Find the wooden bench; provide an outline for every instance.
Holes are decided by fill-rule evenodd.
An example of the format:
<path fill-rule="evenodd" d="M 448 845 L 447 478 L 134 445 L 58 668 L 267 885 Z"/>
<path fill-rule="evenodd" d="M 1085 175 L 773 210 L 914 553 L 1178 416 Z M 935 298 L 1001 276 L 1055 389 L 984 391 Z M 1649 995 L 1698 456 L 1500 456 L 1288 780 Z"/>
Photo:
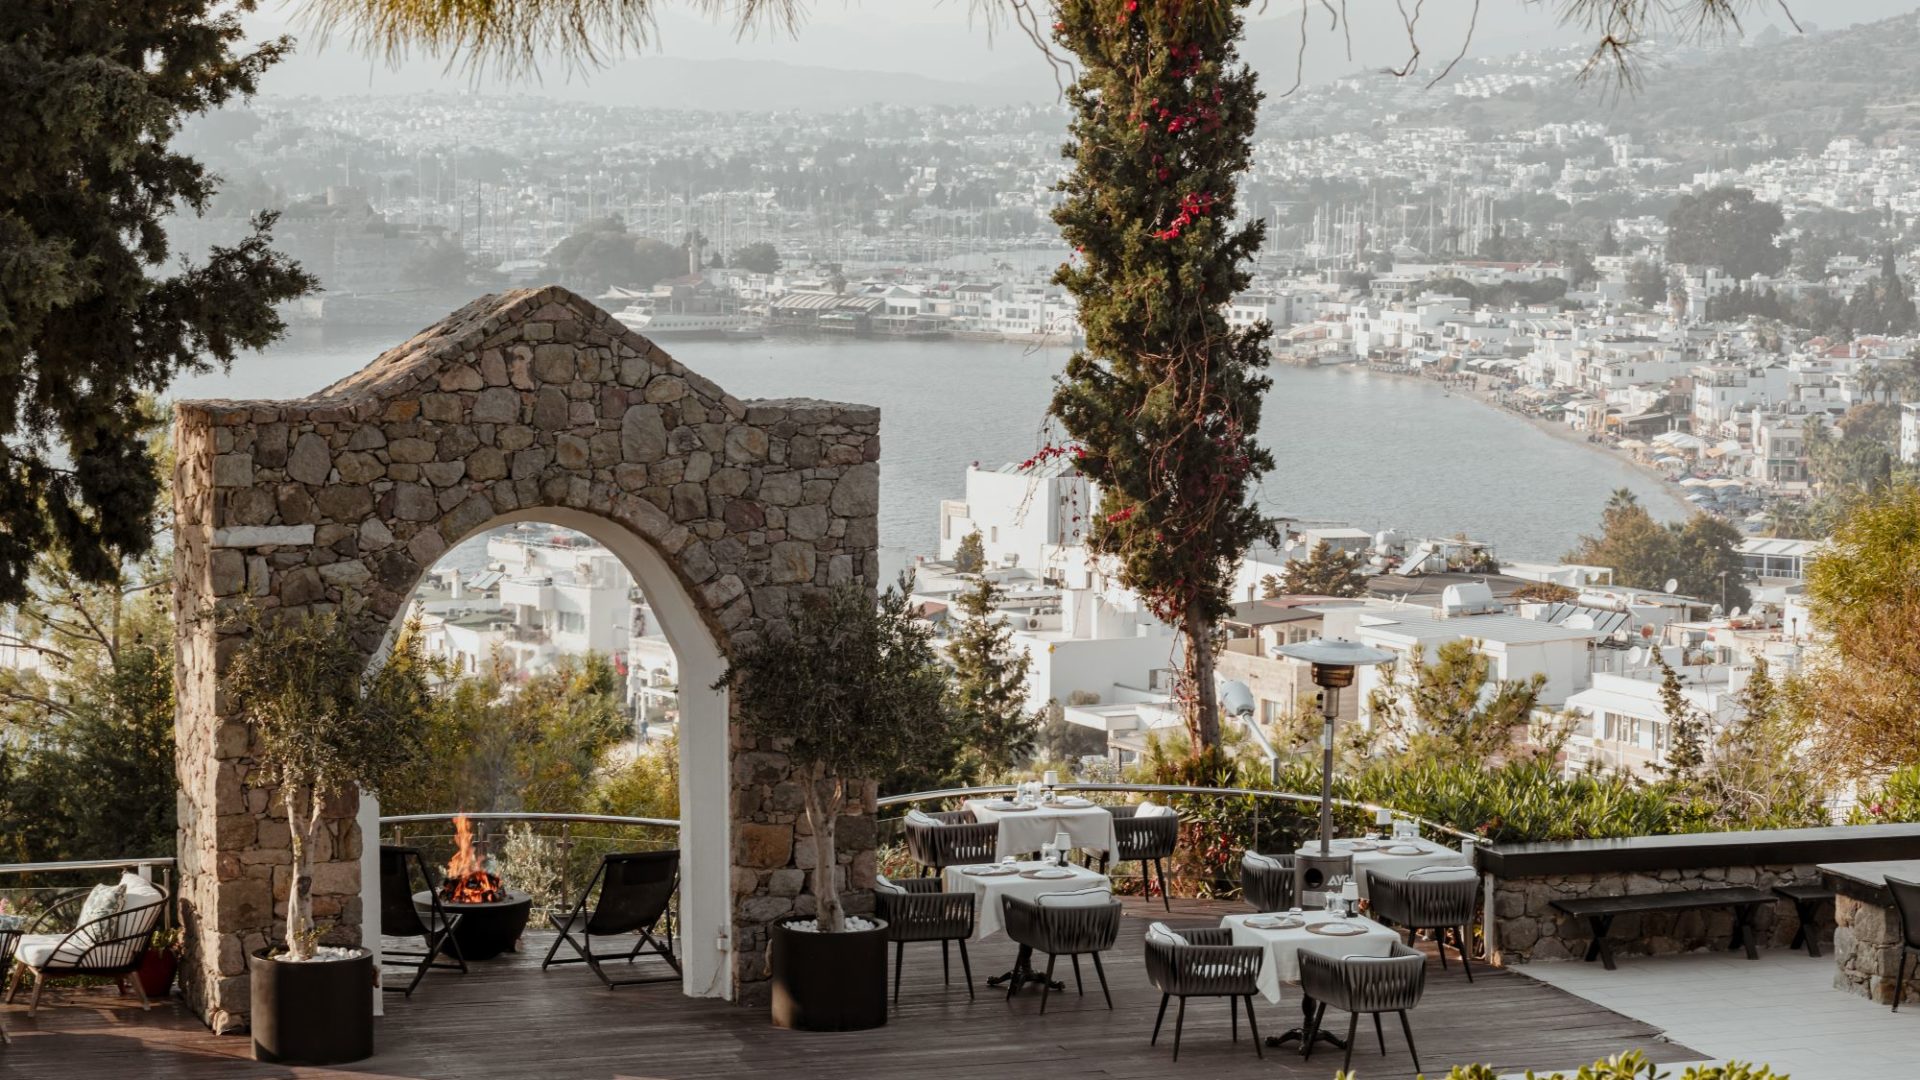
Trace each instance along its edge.
<path fill-rule="evenodd" d="M 1798 928 L 1790 947 L 1798 948 L 1804 945 L 1810 957 L 1821 956 L 1818 940 L 1818 917 L 1820 904 L 1833 902 L 1836 895 L 1834 888 L 1818 883 L 1792 885 L 1776 885 L 1771 889 L 1775 895 L 1793 902 L 1798 919 Z"/>
<path fill-rule="evenodd" d="M 1757 887 L 1728 887 L 1721 888 L 1561 900 L 1553 901 L 1551 906 L 1570 916 L 1587 919 L 1592 932 L 1592 939 L 1584 958 L 1588 963 L 1599 958 L 1608 971 L 1616 967 L 1607 935 L 1615 918 L 1620 915 L 1679 912 L 1730 906 L 1734 912 L 1734 924 L 1728 949 L 1743 946 L 1749 959 L 1758 959 L 1752 926 L 1753 912 L 1759 905 L 1775 902 L 1773 893 Z"/>

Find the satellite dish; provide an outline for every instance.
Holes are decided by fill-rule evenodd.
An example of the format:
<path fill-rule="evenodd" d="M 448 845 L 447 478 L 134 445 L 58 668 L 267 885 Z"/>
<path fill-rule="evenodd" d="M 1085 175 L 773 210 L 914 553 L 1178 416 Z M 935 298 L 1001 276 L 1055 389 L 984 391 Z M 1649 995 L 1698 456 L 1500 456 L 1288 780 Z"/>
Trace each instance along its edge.
<path fill-rule="evenodd" d="M 1678 583 L 1677 579 L 1669 577 L 1665 582 L 1663 588 L 1666 593 L 1672 594 L 1676 592 Z"/>
<path fill-rule="evenodd" d="M 1742 609 L 1736 605 L 1728 614 L 1729 619 L 1741 617 Z"/>
<path fill-rule="evenodd" d="M 1636 647 L 1630 649 L 1626 658 L 1628 666 L 1638 666 L 1646 660 L 1646 650 Z"/>

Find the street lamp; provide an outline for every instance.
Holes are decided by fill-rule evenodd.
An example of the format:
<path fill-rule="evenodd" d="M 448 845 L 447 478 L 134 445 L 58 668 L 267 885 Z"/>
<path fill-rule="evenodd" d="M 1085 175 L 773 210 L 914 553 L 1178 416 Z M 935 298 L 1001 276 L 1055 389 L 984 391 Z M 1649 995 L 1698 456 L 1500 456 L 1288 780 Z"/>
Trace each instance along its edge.
<path fill-rule="evenodd" d="M 1309 641 L 1276 647 L 1276 655 L 1310 663 L 1312 681 L 1321 688 L 1323 762 L 1319 824 L 1320 846 L 1318 854 L 1302 851 L 1296 859 L 1296 888 L 1318 888 L 1345 858 L 1336 860 L 1332 853 L 1332 776 L 1334 756 L 1334 739 L 1340 690 L 1353 686 L 1357 667 L 1379 665 L 1396 659 L 1396 654 L 1348 640 L 1316 638 Z"/>

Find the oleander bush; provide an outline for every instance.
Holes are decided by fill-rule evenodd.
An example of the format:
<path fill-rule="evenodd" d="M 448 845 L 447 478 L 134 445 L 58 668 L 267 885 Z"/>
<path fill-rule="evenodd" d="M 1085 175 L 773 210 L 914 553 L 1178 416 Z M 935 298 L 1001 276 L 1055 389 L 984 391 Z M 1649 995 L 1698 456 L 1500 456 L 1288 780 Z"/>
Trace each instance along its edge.
<path fill-rule="evenodd" d="M 1849 815 L 1849 824 L 1866 824 L 1908 822 L 1920 822 L 1920 766 L 1910 766 L 1894 771 L 1876 788 L 1862 794 Z"/>

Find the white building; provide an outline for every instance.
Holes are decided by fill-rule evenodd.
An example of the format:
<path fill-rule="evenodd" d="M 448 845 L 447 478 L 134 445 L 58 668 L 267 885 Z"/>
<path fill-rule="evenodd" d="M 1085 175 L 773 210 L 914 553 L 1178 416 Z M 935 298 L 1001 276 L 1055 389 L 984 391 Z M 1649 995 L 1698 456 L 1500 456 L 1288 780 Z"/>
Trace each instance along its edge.
<path fill-rule="evenodd" d="M 1908 463 L 1920 464 L 1920 402 L 1907 402 L 1900 405 L 1899 432 L 1899 455 L 1901 460 Z"/>

